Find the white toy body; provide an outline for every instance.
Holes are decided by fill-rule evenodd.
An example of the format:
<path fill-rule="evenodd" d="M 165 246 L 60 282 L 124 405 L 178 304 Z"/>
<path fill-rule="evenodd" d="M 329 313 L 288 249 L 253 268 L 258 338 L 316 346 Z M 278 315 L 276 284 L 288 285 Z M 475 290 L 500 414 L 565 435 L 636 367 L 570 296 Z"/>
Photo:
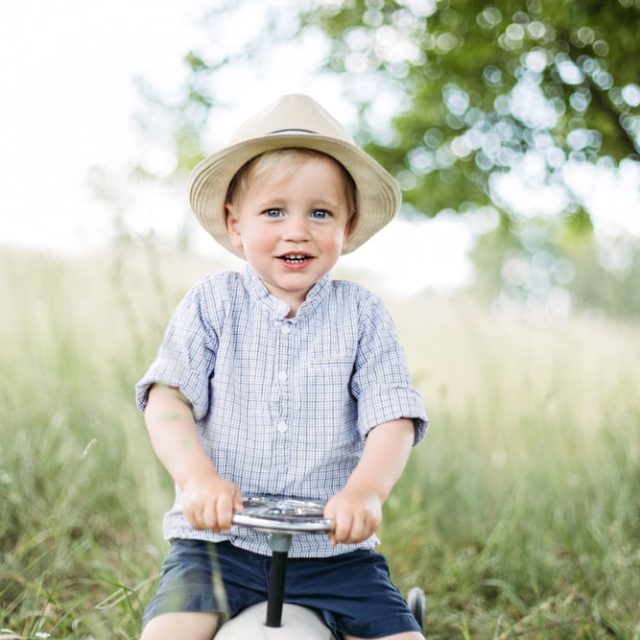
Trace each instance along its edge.
<path fill-rule="evenodd" d="M 237 616 L 224 624 L 216 635 L 216 640 L 331 640 L 333 636 L 330 630 L 325 625 L 319 615 L 310 609 L 292 604 L 285 604 L 282 613 L 282 626 L 274 628 L 265 625 L 267 603 L 263 602 L 248 608 Z"/>

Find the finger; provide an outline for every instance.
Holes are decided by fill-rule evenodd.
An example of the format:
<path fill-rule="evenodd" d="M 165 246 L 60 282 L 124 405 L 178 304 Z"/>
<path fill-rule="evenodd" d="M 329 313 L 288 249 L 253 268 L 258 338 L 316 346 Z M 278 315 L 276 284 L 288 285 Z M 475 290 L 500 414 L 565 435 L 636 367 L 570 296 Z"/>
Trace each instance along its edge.
<path fill-rule="evenodd" d="M 220 528 L 218 526 L 217 509 L 216 505 L 217 499 L 215 498 L 206 502 L 202 510 L 202 528 L 210 529 L 211 530 L 216 531 Z"/>
<path fill-rule="evenodd" d="M 191 522 L 193 527 L 199 530 L 207 528 L 207 526 L 203 511 L 202 509 L 198 508 L 194 508 L 192 511 L 192 518 Z"/>
<path fill-rule="evenodd" d="M 196 529 L 201 529 L 206 528 L 204 513 L 205 504 L 201 498 L 201 492 L 192 483 L 188 483 L 183 496 L 183 508 L 185 515 L 192 526 Z"/>
<path fill-rule="evenodd" d="M 337 542 L 344 542 L 348 539 L 352 524 L 353 516 L 350 510 L 341 510 L 336 513 L 335 522 L 334 537 Z"/>
<path fill-rule="evenodd" d="M 237 489 L 234 495 L 234 503 L 233 507 L 235 512 L 239 512 L 243 511 L 244 507 L 243 504 L 244 500 L 242 495 L 240 491 L 238 490 Z"/>
<path fill-rule="evenodd" d="M 184 514 L 186 518 L 190 525 L 194 528 L 198 528 L 197 526 L 197 522 L 193 509 L 189 508 L 185 505 L 183 508 Z"/>
<path fill-rule="evenodd" d="M 363 517 L 359 514 L 353 514 L 351 521 L 351 525 L 346 535 L 345 542 L 359 542 L 365 538 L 363 538 L 365 530 L 365 522 Z"/>
<path fill-rule="evenodd" d="M 325 519 L 329 519 L 333 521 L 335 520 L 335 502 L 332 497 L 325 505 L 323 511 L 323 516 Z"/>
<path fill-rule="evenodd" d="M 230 494 L 223 494 L 218 497 L 216 505 L 216 513 L 219 530 L 224 531 L 229 530 L 231 525 L 231 520 L 233 511 L 232 506 L 233 503 Z"/>
<path fill-rule="evenodd" d="M 323 512 L 323 517 L 326 519 L 331 521 L 332 529 L 326 533 L 332 545 L 336 543 L 335 536 L 335 529 L 336 523 L 334 502 L 331 498 L 325 505 Z"/>
<path fill-rule="evenodd" d="M 363 522 L 363 529 L 361 534 L 360 541 L 366 540 L 374 534 L 377 530 L 379 526 L 380 522 L 379 518 L 373 513 L 367 510 L 366 516 Z"/>

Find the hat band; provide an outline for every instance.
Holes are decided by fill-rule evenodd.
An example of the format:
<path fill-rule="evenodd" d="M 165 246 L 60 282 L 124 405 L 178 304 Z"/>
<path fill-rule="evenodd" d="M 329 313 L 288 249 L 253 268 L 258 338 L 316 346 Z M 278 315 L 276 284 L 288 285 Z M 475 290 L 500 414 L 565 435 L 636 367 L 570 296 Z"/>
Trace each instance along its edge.
<path fill-rule="evenodd" d="M 294 132 L 312 134 L 317 134 L 317 132 L 311 130 L 299 128 L 287 128 L 289 129 L 285 129 L 275 130 L 269 133 L 272 134 L 289 133 Z"/>

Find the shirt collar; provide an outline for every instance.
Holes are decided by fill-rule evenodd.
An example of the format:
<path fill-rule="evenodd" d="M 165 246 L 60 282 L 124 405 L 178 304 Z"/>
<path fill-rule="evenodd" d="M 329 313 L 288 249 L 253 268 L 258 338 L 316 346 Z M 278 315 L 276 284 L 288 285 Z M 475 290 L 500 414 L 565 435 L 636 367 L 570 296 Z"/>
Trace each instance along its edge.
<path fill-rule="evenodd" d="M 249 264 L 246 264 L 242 272 L 242 277 L 246 288 L 250 296 L 253 300 L 262 304 L 275 316 L 280 319 L 285 319 L 290 310 L 290 305 L 274 296 L 267 288 Z M 296 318 L 310 314 L 326 296 L 329 292 L 331 279 L 328 273 L 324 275 L 319 281 L 315 283 L 309 291 L 305 300 L 299 308 L 297 313 Z"/>

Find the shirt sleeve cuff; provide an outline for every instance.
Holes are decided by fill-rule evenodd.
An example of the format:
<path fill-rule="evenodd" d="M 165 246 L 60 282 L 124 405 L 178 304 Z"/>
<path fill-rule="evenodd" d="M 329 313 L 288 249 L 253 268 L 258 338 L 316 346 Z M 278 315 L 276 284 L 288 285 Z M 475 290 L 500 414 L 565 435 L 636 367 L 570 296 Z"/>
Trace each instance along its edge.
<path fill-rule="evenodd" d="M 374 387 L 368 389 L 366 393 L 361 395 L 358 401 L 358 428 L 363 437 L 373 428 L 383 423 L 402 418 L 412 419 L 414 426 L 414 447 L 424 436 L 429 423 L 421 397 L 415 390 L 404 387 Z"/>
<path fill-rule="evenodd" d="M 151 367 L 144 376 L 136 385 L 136 404 L 140 411 L 144 413 L 148 400 L 148 395 L 151 387 L 155 384 L 161 384 L 179 389 L 179 390 L 191 404 L 195 421 L 201 420 L 205 417 L 209 409 L 209 400 L 208 395 L 195 384 L 190 384 L 188 379 L 186 380 L 172 367 L 167 368 L 156 364 Z"/>

